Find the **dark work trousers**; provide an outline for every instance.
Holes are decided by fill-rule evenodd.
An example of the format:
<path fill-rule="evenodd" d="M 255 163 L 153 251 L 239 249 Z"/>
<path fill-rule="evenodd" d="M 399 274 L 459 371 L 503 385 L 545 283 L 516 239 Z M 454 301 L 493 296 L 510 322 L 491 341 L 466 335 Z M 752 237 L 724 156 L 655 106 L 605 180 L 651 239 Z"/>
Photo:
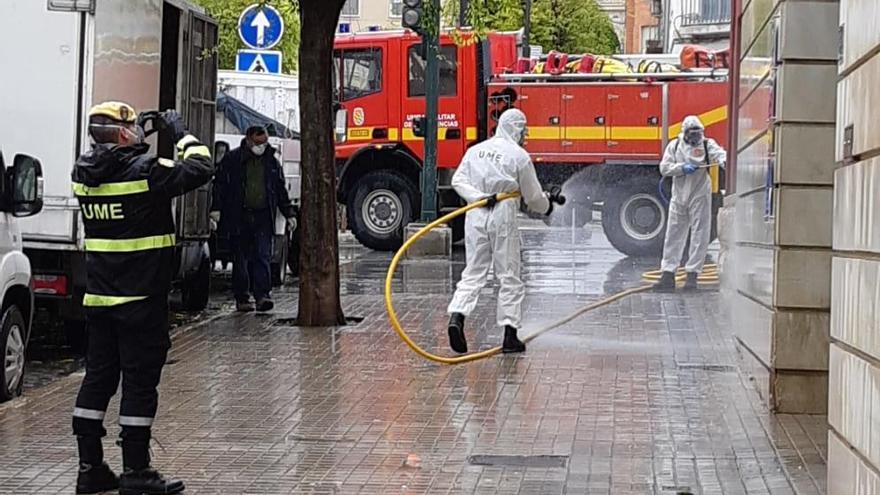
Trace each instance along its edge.
<path fill-rule="evenodd" d="M 157 410 L 158 398 L 157 388 L 170 346 L 167 296 L 153 297 L 116 306 L 86 309 L 88 340 L 86 371 L 76 402 L 73 418 L 74 435 L 81 437 L 98 439 L 106 435 L 103 420 L 109 402 L 117 390 L 121 376 L 122 392 L 119 419 L 124 452 L 126 442 L 147 445 L 151 436 L 151 427 Z"/>
<path fill-rule="evenodd" d="M 233 291 L 236 300 L 240 302 L 248 301 L 252 292 L 255 299 L 260 300 L 270 297 L 271 285 L 271 260 L 273 248 L 274 230 L 274 216 L 266 210 L 257 211 L 245 210 L 242 216 L 242 223 L 239 228 L 239 233 L 231 238 L 232 246 L 235 251 L 233 266 Z"/>

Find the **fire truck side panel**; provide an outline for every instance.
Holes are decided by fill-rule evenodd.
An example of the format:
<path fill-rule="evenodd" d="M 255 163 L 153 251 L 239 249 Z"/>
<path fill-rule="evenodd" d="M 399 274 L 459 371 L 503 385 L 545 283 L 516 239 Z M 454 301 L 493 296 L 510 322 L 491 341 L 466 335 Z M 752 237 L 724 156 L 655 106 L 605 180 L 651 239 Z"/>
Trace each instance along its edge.
<path fill-rule="evenodd" d="M 714 139 L 723 147 L 729 151 L 727 132 L 728 98 L 729 90 L 726 82 L 691 82 L 687 83 L 669 83 L 669 120 L 668 139 L 674 139 L 680 133 L 681 123 L 686 116 L 693 114 L 699 116 L 706 129 L 706 135 Z"/>
<path fill-rule="evenodd" d="M 561 96 L 564 108 L 563 115 L 564 129 L 561 147 L 563 152 L 580 162 L 599 162 L 603 160 L 607 152 L 607 142 L 608 136 L 607 123 L 607 88 L 603 85 L 589 84 L 571 84 L 563 87 Z"/>
<path fill-rule="evenodd" d="M 523 111 L 528 119 L 528 134 L 525 144 L 526 149 L 532 154 L 535 161 L 553 161 L 562 151 L 561 144 L 563 128 L 562 123 L 562 110 L 561 87 L 556 85 L 530 85 L 524 84 L 513 88 L 517 95 L 515 106 Z M 493 117 L 492 127 L 496 125 L 497 120 Z"/>
<path fill-rule="evenodd" d="M 662 86 L 653 84 L 623 84 L 609 84 L 607 94 L 608 124 L 607 159 L 640 161 L 647 160 L 659 160 L 661 155 L 662 99 Z"/>

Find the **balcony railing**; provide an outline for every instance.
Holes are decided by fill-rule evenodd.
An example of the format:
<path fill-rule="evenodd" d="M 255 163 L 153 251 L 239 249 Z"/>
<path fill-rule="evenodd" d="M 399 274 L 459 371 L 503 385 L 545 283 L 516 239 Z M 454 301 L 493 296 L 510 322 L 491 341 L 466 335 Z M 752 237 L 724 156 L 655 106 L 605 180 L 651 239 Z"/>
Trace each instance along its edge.
<path fill-rule="evenodd" d="M 682 16 L 681 27 L 706 26 L 725 24 L 729 24 L 731 19 L 731 0 L 682 0 Z"/>

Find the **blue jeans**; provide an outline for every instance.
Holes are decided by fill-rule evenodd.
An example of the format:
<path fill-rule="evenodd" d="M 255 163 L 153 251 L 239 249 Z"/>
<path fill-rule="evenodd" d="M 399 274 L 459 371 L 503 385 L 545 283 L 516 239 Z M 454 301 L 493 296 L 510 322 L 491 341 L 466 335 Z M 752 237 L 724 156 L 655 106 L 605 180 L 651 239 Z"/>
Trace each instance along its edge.
<path fill-rule="evenodd" d="M 272 216 L 266 212 L 255 212 L 245 211 L 242 218 L 242 222 L 238 234 L 231 237 L 231 241 L 235 254 L 233 264 L 233 278 L 232 282 L 235 299 L 240 302 L 248 301 L 252 292 L 255 299 L 259 300 L 271 297 L 271 259 L 273 250 L 274 228 Z"/>

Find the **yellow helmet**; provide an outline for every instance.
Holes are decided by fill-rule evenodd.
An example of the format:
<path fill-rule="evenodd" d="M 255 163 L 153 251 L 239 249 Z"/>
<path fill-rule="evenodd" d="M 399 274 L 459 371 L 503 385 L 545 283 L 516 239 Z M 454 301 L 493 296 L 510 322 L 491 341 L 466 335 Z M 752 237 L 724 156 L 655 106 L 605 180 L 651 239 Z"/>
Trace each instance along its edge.
<path fill-rule="evenodd" d="M 132 106 L 122 102 L 110 101 L 98 104 L 92 107 L 89 112 L 89 117 L 100 116 L 107 117 L 121 123 L 130 124 L 136 123 L 138 115 Z"/>

